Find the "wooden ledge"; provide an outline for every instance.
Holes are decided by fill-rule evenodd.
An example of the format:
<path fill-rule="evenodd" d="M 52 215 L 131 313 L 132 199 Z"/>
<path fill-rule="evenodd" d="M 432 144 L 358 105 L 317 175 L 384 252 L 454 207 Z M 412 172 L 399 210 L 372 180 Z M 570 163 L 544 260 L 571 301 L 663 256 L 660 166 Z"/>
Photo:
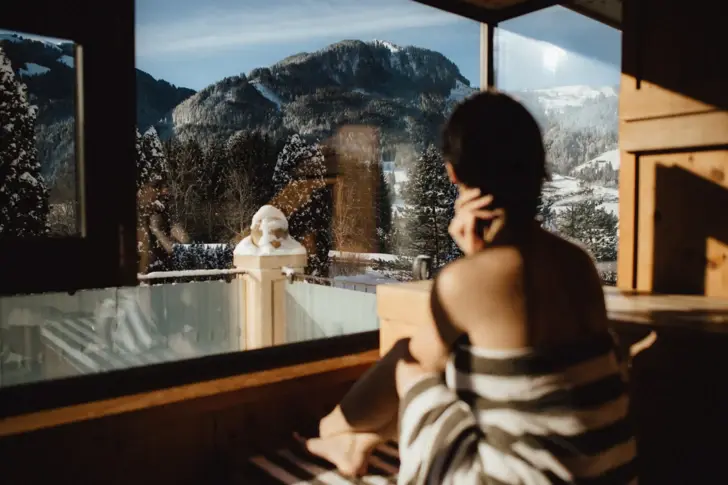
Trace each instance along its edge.
<path fill-rule="evenodd" d="M 728 299 L 691 295 L 649 294 L 622 290 L 612 287 L 604 287 L 605 300 L 610 323 L 620 330 L 680 330 L 693 332 L 700 331 L 715 334 L 728 334 Z M 377 286 L 377 297 L 378 315 L 380 319 L 380 353 L 384 354 L 398 340 L 412 335 L 415 328 L 423 322 L 432 318 L 429 306 L 429 294 L 431 290 L 431 281 L 417 282 Z"/>
<path fill-rule="evenodd" d="M 378 359 L 377 349 L 349 355 L 293 365 L 240 375 L 190 384 L 87 403 L 47 410 L 0 419 L 0 437 L 23 433 L 66 424 L 109 416 L 201 398 L 240 391 L 250 392 L 243 400 L 255 400 L 257 389 L 309 376 L 356 369 L 368 366 Z"/>

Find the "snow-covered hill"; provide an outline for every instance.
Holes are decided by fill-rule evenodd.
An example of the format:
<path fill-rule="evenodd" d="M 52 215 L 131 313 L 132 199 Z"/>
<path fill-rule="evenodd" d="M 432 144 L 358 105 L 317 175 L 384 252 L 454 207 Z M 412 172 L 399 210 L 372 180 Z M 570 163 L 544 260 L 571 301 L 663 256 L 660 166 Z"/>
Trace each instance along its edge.
<path fill-rule="evenodd" d="M 577 175 L 587 169 L 592 168 L 600 168 L 607 165 L 614 170 L 619 170 L 620 166 L 620 151 L 616 149 L 606 152 L 578 166 L 573 170 L 572 174 Z"/>

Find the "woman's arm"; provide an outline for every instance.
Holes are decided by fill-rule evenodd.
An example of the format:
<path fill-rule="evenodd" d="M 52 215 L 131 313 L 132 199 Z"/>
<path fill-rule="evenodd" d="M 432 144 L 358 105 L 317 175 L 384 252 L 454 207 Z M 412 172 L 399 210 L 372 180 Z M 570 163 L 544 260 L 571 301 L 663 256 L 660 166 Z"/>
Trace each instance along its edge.
<path fill-rule="evenodd" d="M 454 343 L 463 333 L 460 329 L 454 326 L 441 301 L 440 283 L 435 279 L 431 290 L 430 307 L 432 318 L 429 322 L 423 322 L 411 339 L 409 345 L 410 354 L 423 368 L 435 372 L 440 372 L 444 371 L 446 363 Z"/>

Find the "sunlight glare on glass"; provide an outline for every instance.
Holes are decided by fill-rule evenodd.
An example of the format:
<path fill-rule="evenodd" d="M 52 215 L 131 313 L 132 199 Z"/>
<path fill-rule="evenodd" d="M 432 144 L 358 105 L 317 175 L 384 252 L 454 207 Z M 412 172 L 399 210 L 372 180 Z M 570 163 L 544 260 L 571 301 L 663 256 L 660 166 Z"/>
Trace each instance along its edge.
<path fill-rule="evenodd" d="M 567 56 L 567 52 L 559 47 L 551 44 L 544 44 L 542 55 L 542 59 L 543 67 L 554 74 Z"/>

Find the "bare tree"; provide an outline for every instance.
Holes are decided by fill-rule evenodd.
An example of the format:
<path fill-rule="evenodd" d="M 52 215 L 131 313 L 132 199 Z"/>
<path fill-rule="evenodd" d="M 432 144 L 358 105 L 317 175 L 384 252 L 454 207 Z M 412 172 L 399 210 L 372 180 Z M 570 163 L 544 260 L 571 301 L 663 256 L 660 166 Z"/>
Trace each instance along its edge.
<path fill-rule="evenodd" d="M 224 204 L 221 210 L 224 227 L 232 234 L 234 238 L 238 237 L 247 230 L 253 216 L 258 209 L 255 205 L 256 195 L 248 174 L 243 171 L 234 171 L 226 175 L 226 191 L 224 194 Z"/>
<path fill-rule="evenodd" d="M 360 216 L 360 207 L 358 193 L 354 184 L 346 183 L 348 181 L 342 180 L 336 185 L 335 194 L 335 200 L 332 218 L 332 225 L 333 247 L 340 251 L 345 251 L 355 249 L 360 245 L 364 237 L 364 233 L 362 225 L 357 222 Z"/>

